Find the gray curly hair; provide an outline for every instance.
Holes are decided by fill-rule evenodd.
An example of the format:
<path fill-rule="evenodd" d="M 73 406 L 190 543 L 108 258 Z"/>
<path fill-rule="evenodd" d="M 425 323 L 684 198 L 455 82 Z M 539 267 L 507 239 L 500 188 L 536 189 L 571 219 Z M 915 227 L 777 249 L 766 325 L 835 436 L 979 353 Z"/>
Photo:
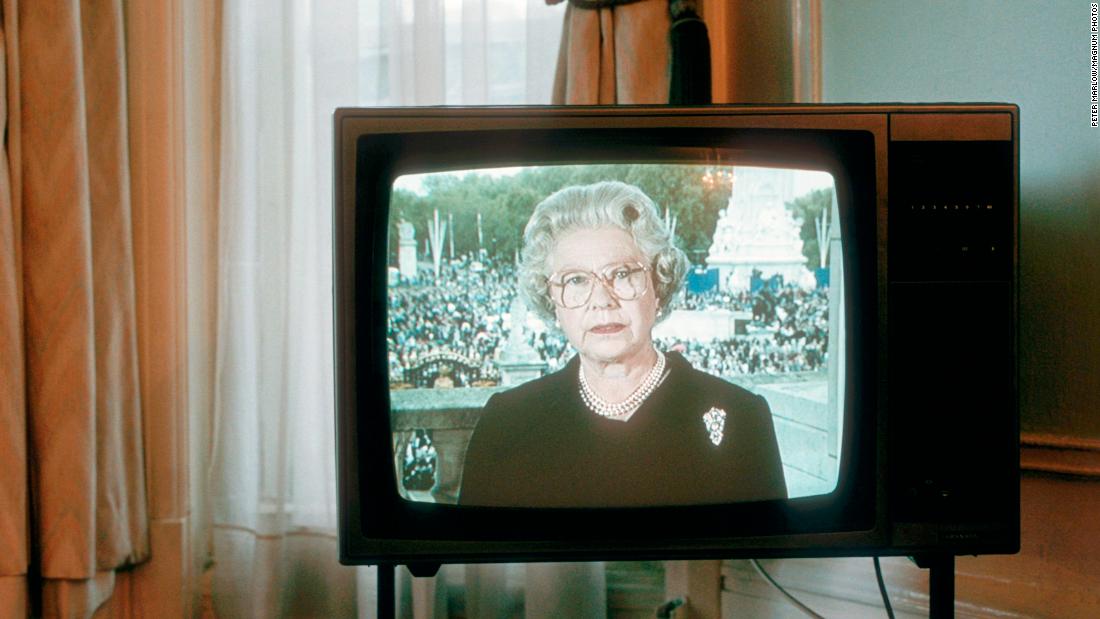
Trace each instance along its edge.
<path fill-rule="evenodd" d="M 528 306 L 548 324 L 555 323 L 555 307 L 547 292 L 547 263 L 560 235 L 571 230 L 609 226 L 619 228 L 629 233 L 650 266 L 655 285 L 655 292 L 659 300 L 657 320 L 665 318 L 671 310 L 671 303 L 683 286 L 689 263 L 685 253 L 675 246 L 670 232 L 663 221 L 653 200 L 635 186 L 616 181 L 606 181 L 588 185 L 566 187 L 550 195 L 536 206 L 524 232 L 524 242 L 519 269 L 519 286 Z"/>

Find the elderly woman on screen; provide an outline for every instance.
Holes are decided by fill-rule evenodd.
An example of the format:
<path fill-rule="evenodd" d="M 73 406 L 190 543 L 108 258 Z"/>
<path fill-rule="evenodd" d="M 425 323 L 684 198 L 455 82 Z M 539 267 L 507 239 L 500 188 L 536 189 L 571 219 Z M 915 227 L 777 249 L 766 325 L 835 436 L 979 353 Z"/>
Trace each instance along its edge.
<path fill-rule="evenodd" d="M 461 504 L 528 507 L 570 507 L 710 504 L 785 498 L 786 490 L 769 408 L 764 399 L 721 379 L 696 370 L 679 354 L 656 349 L 652 329 L 670 310 L 670 303 L 681 289 L 689 264 L 683 252 L 675 247 L 653 201 L 636 187 L 616 181 L 563 188 L 538 204 L 525 229 L 519 286 L 529 305 L 548 323 L 558 325 L 577 354 L 562 370 L 494 395 L 487 403 L 467 451 L 460 497 Z"/>

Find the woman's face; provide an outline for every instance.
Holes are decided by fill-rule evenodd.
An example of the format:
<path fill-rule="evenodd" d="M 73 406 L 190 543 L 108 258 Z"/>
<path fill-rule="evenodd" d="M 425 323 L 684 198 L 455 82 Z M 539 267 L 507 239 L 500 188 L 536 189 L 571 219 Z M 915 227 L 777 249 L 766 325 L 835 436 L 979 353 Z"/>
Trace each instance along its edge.
<path fill-rule="evenodd" d="M 592 287 L 591 295 L 586 304 L 570 309 L 555 303 L 557 321 L 569 341 L 581 356 L 591 361 L 607 363 L 628 363 L 645 358 L 651 345 L 651 333 L 656 320 L 658 305 L 651 273 L 644 272 L 647 282 L 645 293 L 632 300 L 621 300 L 605 285 L 597 280 Z M 575 270 L 602 274 L 608 267 L 636 263 L 647 264 L 646 260 L 628 232 L 614 227 L 570 230 L 559 237 L 549 259 L 549 269 L 552 276 Z M 561 289 L 551 286 L 551 294 L 558 294 Z"/>

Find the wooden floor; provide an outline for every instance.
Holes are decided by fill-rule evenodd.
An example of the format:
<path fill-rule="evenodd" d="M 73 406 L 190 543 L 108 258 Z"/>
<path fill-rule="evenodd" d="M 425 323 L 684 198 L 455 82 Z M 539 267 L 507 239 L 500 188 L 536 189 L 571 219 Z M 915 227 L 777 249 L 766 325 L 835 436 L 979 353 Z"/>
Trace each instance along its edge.
<path fill-rule="evenodd" d="M 815 612 L 826 617 L 844 617 L 848 619 L 879 619 L 887 616 L 874 573 L 873 563 L 870 558 L 850 559 L 798 559 L 762 560 L 761 564 L 775 580 L 797 599 Z M 723 563 L 722 617 L 741 617 L 759 619 L 794 619 L 806 616 L 758 573 L 748 560 L 736 560 Z M 888 587 L 895 616 L 901 619 L 919 619 L 927 616 L 927 597 L 914 593 L 920 582 L 902 591 Z M 900 558 L 886 558 L 882 564 L 889 583 L 897 584 L 894 576 L 902 572 L 919 577 L 919 569 L 914 566 L 910 569 L 904 564 L 909 560 Z M 971 617 L 964 612 L 958 617 Z"/>

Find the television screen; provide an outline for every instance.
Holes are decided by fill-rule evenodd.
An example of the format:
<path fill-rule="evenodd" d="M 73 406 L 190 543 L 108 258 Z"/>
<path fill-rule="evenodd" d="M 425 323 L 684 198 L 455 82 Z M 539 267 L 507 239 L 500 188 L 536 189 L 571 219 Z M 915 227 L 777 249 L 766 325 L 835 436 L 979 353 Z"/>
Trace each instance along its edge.
<path fill-rule="evenodd" d="M 350 563 L 409 563 L 1011 552 L 1018 546 L 1019 516 L 1016 351 L 1017 108 L 1010 105 L 583 107 L 373 109 L 336 111 L 335 282 L 338 458 L 341 560 Z M 942 317 L 961 308 L 979 320 L 951 323 Z"/>
<path fill-rule="evenodd" d="M 393 183 L 389 222 L 387 351 L 396 484 L 407 501 L 518 507 L 578 507 L 710 504 L 823 495 L 836 489 L 843 424 L 843 339 L 837 339 L 843 291 L 842 235 L 837 222 L 834 180 L 829 172 L 782 167 L 735 166 L 716 160 L 686 164 L 594 162 L 446 171 L 398 176 Z M 601 371 L 623 373 L 606 380 L 615 396 L 601 398 L 593 384 Z M 659 275 L 657 261 L 679 256 L 669 276 Z M 621 218 L 623 208 L 639 212 L 633 223 Z"/>

